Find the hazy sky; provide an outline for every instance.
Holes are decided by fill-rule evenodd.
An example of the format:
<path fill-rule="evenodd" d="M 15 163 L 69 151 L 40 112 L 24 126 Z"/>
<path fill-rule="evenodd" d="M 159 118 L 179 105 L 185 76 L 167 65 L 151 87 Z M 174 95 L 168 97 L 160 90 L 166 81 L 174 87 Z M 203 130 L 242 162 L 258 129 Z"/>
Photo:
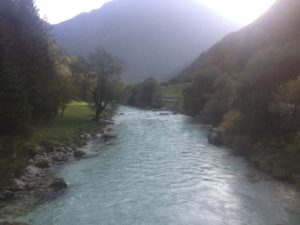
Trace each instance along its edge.
<path fill-rule="evenodd" d="M 244 25 L 248 24 L 253 21 L 257 18 L 269 8 L 276 0 L 195 0 L 203 3 L 211 7 L 227 18 L 231 20 L 240 24 Z M 35 0 L 37 6 L 40 10 L 40 15 L 47 18 L 48 22 L 52 24 L 58 23 L 71 18 L 83 12 L 88 12 L 94 9 L 100 8 L 104 3 L 111 0 Z"/>

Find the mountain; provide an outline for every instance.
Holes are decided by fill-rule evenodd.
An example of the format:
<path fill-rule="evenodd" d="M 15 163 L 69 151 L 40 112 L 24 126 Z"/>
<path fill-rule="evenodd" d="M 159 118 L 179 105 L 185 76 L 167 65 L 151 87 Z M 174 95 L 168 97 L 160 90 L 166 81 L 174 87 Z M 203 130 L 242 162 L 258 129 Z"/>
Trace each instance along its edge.
<path fill-rule="evenodd" d="M 102 7 L 89 13 L 84 13 L 72 19 L 53 26 L 54 37 L 59 44 L 71 54 L 87 56 L 97 47 L 104 47 L 112 54 L 119 58 L 125 65 L 124 79 L 130 82 L 137 82 L 151 76 L 161 81 L 165 80 L 177 73 L 189 64 L 202 52 L 206 50 L 218 40 L 226 34 L 238 28 L 237 24 L 227 21 L 214 11 L 194 0 L 116 0 L 107 3 Z"/>
<path fill-rule="evenodd" d="M 248 61 L 260 50 L 273 46 L 279 45 L 296 40 L 300 40 L 300 31 L 299 27 L 300 21 L 300 0 L 277 0 L 271 8 L 261 17 L 251 24 L 234 33 L 231 33 L 226 36 L 207 51 L 203 53 L 189 66 L 175 78 L 173 78 L 173 82 L 185 82 L 192 79 L 199 71 L 204 70 L 210 67 L 216 67 L 228 73 L 243 71 Z"/>
<path fill-rule="evenodd" d="M 237 32 L 228 35 L 203 54 L 178 76 L 172 79 L 170 83 L 180 83 L 191 82 L 185 89 L 182 104 L 184 112 L 197 118 L 201 122 L 210 124 L 217 128 L 209 136 L 210 141 L 216 144 L 223 144 L 231 148 L 237 153 L 245 156 L 257 167 L 279 179 L 300 184 L 300 105 L 300 0 L 277 0 L 271 8 L 255 22 Z"/>

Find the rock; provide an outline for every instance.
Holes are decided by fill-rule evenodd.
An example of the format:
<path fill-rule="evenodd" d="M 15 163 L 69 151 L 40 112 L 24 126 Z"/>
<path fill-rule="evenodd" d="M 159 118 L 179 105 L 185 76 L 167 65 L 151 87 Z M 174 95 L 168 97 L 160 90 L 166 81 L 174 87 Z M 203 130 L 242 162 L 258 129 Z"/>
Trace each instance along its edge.
<path fill-rule="evenodd" d="M 40 169 L 32 165 L 29 165 L 26 169 L 26 176 L 32 177 L 33 176 L 39 176 L 40 174 Z"/>
<path fill-rule="evenodd" d="M 104 140 L 108 140 L 118 137 L 114 134 L 110 133 L 104 133 L 102 136 L 102 137 Z"/>
<path fill-rule="evenodd" d="M 164 116 L 167 116 L 171 114 L 163 112 L 158 115 Z"/>
<path fill-rule="evenodd" d="M 119 113 L 119 115 L 126 115 L 123 113 Z"/>
<path fill-rule="evenodd" d="M 52 153 L 52 159 L 55 161 L 63 162 L 67 161 L 72 158 L 73 154 L 70 152 L 69 152 L 56 151 Z"/>
<path fill-rule="evenodd" d="M 3 221 L 5 222 L 0 222 L 0 225 L 28 225 L 28 224 L 20 222 L 11 222 Z"/>
<path fill-rule="evenodd" d="M 101 122 L 107 125 L 113 125 L 114 123 L 114 121 L 110 120 L 101 120 Z"/>
<path fill-rule="evenodd" d="M 209 133 L 208 135 L 208 139 L 209 143 L 210 143 L 214 145 L 218 146 L 222 144 L 221 132 L 216 129 L 212 129 Z"/>
<path fill-rule="evenodd" d="M 75 150 L 74 153 L 74 157 L 79 158 L 81 158 L 87 154 L 83 151 L 79 150 Z"/>
<path fill-rule="evenodd" d="M 2 191 L 0 193 L 0 201 L 10 201 L 14 199 L 16 197 L 14 192 L 6 190 Z"/>
<path fill-rule="evenodd" d="M 251 183 L 255 183 L 259 182 L 259 179 L 257 175 L 253 174 L 247 174 L 246 176 L 249 182 Z"/>
<path fill-rule="evenodd" d="M 35 163 L 34 165 L 39 168 L 43 169 L 51 167 L 50 166 L 50 162 L 48 160 L 44 159 L 40 160 L 36 162 Z"/>
<path fill-rule="evenodd" d="M 105 130 L 108 132 L 113 132 L 113 128 L 109 127 Z"/>
<path fill-rule="evenodd" d="M 18 190 L 19 191 L 25 190 L 26 186 L 26 183 L 23 181 L 19 179 L 15 179 L 14 182 L 14 189 Z"/>
<path fill-rule="evenodd" d="M 55 178 L 51 184 L 50 187 L 52 189 L 55 191 L 61 191 L 67 188 L 68 186 L 66 182 L 63 178 Z"/>

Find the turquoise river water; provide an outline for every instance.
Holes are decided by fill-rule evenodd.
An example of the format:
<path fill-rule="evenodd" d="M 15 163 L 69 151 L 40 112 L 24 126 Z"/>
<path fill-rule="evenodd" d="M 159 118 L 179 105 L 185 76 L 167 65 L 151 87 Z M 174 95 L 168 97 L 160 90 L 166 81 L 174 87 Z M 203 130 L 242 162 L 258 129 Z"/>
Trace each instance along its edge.
<path fill-rule="evenodd" d="M 159 112 L 147 111 L 126 107 L 122 107 L 119 111 L 125 114 L 116 116 L 113 128 L 118 138 L 108 145 L 104 145 L 101 140 L 94 141 L 84 148 L 92 157 L 80 161 L 76 161 L 56 169 L 56 173 L 67 181 L 69 185 L 69 189 L 59 197 L 35 207 L 23 217 L 16 219 L 36 225 L 280 225 L 300 225 L 300 195 L 293 187 L 274 180 L 260 173 L 247 164 L 243 158 L 235 156 L 227 149 L 215 147 L 207 143 L 205 130 L 201 125 L 192 123 L 189 118 L 182 115 L 172 115 L 162 116 Z M 260 178 L 258 182 L 251 182 L 248 178 L 254 175 Z"/>

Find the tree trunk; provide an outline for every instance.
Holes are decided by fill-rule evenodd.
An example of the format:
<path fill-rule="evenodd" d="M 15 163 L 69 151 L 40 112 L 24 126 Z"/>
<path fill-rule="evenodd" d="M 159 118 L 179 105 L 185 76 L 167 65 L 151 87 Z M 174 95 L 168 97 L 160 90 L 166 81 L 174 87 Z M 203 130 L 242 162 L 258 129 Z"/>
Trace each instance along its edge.
<path fill-rule="evenodd" d="M 65 109 L 66 109 L 66 105 L 64 103 L 61 107 L 61 117 L 65 116 L 64 115 Z"/>

